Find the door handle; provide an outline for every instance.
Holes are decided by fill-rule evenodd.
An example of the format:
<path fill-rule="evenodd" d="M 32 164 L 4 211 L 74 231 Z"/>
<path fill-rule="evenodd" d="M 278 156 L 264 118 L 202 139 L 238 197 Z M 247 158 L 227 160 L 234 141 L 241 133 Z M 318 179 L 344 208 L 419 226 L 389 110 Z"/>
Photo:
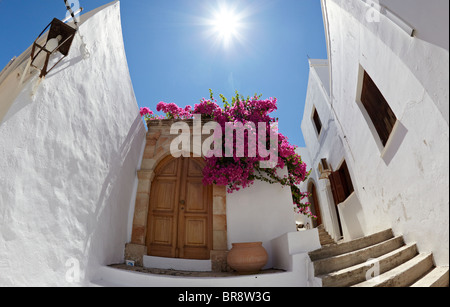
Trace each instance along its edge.
<path fill-rule="evenodd" d="M 184 205 L 185 204 L 185 200 L 180 200 L 180 204 Z"/>

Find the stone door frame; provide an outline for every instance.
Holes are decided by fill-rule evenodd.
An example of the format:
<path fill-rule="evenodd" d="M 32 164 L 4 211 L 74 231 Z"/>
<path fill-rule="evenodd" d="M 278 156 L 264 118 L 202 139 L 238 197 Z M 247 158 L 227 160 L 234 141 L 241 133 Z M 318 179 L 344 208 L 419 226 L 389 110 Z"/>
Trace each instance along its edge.
<path fill-rule="evenodd" d="M 172 120 L 160 120 L 149 123 L 146 139 L 146 143 L 141 168 L 137 173 L 138 179 L 138 184 L 133 221 L 131 242 L 125 245 L 125 260 L 133 260 L 137 266 L 143 266 L 143 258 L 147 253 L 146 241 L 147 229 L 148 213 L 150 198 L 151 184 L 155 177 L 154 171 L 157 165 L 165 158 L 170 155 L 170 145 L 172 141 L 177 135 L 170 135 L 170 128 L 174 121 Z M 213 185 L 213 247 L 210 253 L 210 257 L 212 264 L 212 270 L 218 272 L 223 271 L 227 271 L 226 256 L 228 252 L 227 233 L 226 200 L 226 186 Z M 185 121 L 190 125 L 192 133 L 192 120 Z M 202 135 L 202 141 L 208 137 L 211 135 Z"/>

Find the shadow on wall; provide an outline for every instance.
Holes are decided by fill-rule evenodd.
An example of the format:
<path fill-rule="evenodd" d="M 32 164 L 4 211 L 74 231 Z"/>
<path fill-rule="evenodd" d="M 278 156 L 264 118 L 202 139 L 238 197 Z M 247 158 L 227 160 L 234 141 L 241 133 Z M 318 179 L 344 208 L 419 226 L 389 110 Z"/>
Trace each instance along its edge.
<path fill-rule="evenodd" d="M 448 93 L 448 75 L 449 29 L 448 23 L 449 17 L 449 0 L 443 0 L 425 1 L 421 0 L 379 0 L 380 4 L 386 7 L 403 21 L 414 29 L 412 37 L 405 32 L 399 32 L 397 39 L 393 40 L 391 35 L 383 35 L 377 22 L 371 22 L 364 18 L 366 13 L 364 6 L 364 1 L 357 1 L 361 9 L 355 16 L 355 6 L 353 2 L 342 2 L 341 6 L 346 12 L 360 20 L 365 30 L 369 31 L 388 47 L 398 59 L 408 70 L 422 86 L 441 114 L 443 119 L 449 124 Z M 396 28 L 395 22 L 386 19 L 386 24 Z M 410 52 L 404 53 L 405 48 L 409 48 Z M 426 71 L 433 71 L 432 75 Z"/>
<path fill-rule="evenodd" d="M 14 101 L 9 108 L 4 116 L 2 120 L 0 118 L 0 125 L 2 125 L 15 116 L 20 111 L 28 106 L 33 103 L 32 95 L 32 91 L 34 86 L 38 81 L 38 77 L 36 76 L 30 80 L 32 82 L 28 82 L 24 88 L 19 92 L 17 96 L 13 96 L 11 99 Z M 2 101 L 1 103 L 7 103 Z"/>
<path fill-rule="evenodd" d="M 36 70 L 34 70 L 30 80 L 26 82 L 24 82 L 25 86 L 21 89 L 22 85 L 16 83 L 12 86 L 17 86 L 17 96 L 13 95 L 8 97 L 13 102 L 7 111 L 0 123 L 0 125 L 6 123 L 9 119 L 13 118 L 16 114 L 34 102 L 34 94 L 39 88 L 46 79 L 50 79 L 57 76 L 61 72 L 67 68 L 77 64 L 84 59 L 80 56 L 70 59 L 63 59 L 61 63 L 51 72 L 47 75 L 45 79 L 41 79 L 39 78 Z"/>
<path fill-rule="evenodd" d="M 128 219 L 130 207 L 133 199 L 135 199 L 134 182 L 137 180 L 136 173 L 138 166 L 135 162 L 140 160 L 142 152 L 142 147 L 146 133 L 140 114 L 134 121 L 130 128 L 129 132 L 116 155 L 112 158 L 110 170 L 104 181 L 99 197 L 95 205 L 96 207 L 95 213 L 90 216 L 90 225 L 91 229 L 89 237 L 85 242 L 84 254 L 86 258 L 86 278 L 85 282 L 89 282 L 94 276 L 99 265 L 107 265 L 113 262 L 117 263 L 123 260 L 123 249 L 127 240 Z"/>
<path fill-rule="evenodd" d="M 415 0 L 398 0 L 394 1 L 386 0 L 380 0 L 380 4 L 385 6 L 410 24 L 415 28 L 414 36 L 422 40 L 440 47 L 448 51 L 449 49 L 449 29 L 448 24 L 449 0 L 435 0 L 431 1 Z"/>
<path fill-rule="evenodd" d="M 382 156 L 382 158 L 386 165 L 388 166 L 398 151 L 405 138 L 405 137 L 408 132 L 407 128 L 398 120 L 397 121 L 393 131 L 390 139 Z"/>
<path fill-rule="evenodd" d="M 339 214 L 341 218 L 343 234 L 345 241 L 356 239 L 364 236 L 365 232 L 362 225 L 365 225 L 365 222 L 363 210 L 359 200 L 355 192 L 353 192 L 345 201 L 338 205 Z"/>

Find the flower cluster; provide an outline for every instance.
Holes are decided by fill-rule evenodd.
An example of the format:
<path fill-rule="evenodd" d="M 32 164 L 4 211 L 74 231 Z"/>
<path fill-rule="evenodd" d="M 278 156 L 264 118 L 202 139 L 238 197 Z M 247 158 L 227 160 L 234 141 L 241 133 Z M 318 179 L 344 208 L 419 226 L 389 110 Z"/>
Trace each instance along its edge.
<path fill-rule="evenodd" d="M 238 154 L 238 150 L 233 151 L 232 155 L 218 156 L 214 155 L 205 157 L 206 165 L 203 171 L 203 182 L 206 186 L 210 184 L 227 185 L 229 193 L 245 188 L 253 184 L 256 179 L 272 183 L 277 183 L 291 188 L 295 212 L 315 218 L 309 209 L 310 204 L 304 201 L 308 194 L 300 192 L 298 185 L 305 180 L 309 174 L 306 169 L 306 165 L 295 151 L 296 147 L 290 144 L 287 137 L 278 132 L 278 119 L 270 116 L 271 113 L 277 110 L 277 98 L 263 99 L 259 96 L 255 95 L 246 99 L 237 93 L 230 104 L 222 94 L 223 109 L 218 105 L 210 89 L 210 99 L 202 98 L 199 104 L 195 104 L 193 108 L 189 106 L 182 108 L 173 103 L 158 102 L 157 110 L 166 113 L 166 119 L 192 119 L 194 114 L 201 114 L 202 118 L 214 120 L 221 127 L 223 132 L 226 131 L 225 126 L 231 124 L 245 126 L 245 133 L 240 135 L 234 132 L 232 136 L 224 134 L 220 135 L 222 139 L 223 152 L 227 151 L 226 144 L 233 144 L 232 148 L 237 148 L 239 144 L 243 144 L 244 155 Z M 269 151 L 276 151 L 277 157 L 273 167 L 263 168 L 260 163 L 269 160 Z M 249 142 L 249 138 L 253 140 L 262 135 L 265 142 L 265 147 L 254 146 L 255 142 Z M 154 113 L 144 107 L 141 111 L 141 115 L 145 112 L 147 120 L 155 119 Z M 282 176 L 278 175 L 276 170 L 287 168 L 287 175 Z M 277 144 L 272 144 L 273 139 L 277 140 Z"/>
<path fill-rule="evenodd" d="M 216 102 L 218 102 L 215 100 L 202 98 L 199 104 L 195 104 L 193 113 L 196 114 L 202 114 L 202 118 L 209 119 L 213 119 L 218 118 L 222 115 L 223 111 Z"/>
<path fill-rule="evenodd" d="M 146 107 L 142 107 L 144 108 L 140 108 L 140 113 L 141 117 L 144 117 L 146 121 L 153 120 L 157 120 L 166 118 L 164 116 L 156 115 L 155 115 L 153 111 Z"/>
<path fill-rule="evenodd" d="M 157 105 L 156 109 L 158 112 L 163 111 L 166 115 L 167 119 L 191 119 L 193 115 L 192 113 L 191 106 L 187 106 L 183 109 L 184 108 L 178 107 L 175 103 L 171 103 L 159 102 Z"/>

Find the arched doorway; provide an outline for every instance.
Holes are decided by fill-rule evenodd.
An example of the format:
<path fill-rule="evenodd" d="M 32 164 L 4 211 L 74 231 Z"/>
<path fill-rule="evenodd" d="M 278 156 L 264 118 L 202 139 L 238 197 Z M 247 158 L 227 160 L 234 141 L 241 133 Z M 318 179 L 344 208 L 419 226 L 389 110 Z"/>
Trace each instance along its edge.
<path fill-rule="evenodd" d="M 313 228 L 315 228 L 322 224 L 321 214 L 319 200 L 318 201 L 318 196 L 315 184 L 311 182 L 308 190 L 310 194 L 309 200 L 311 204 L 310 209 L 311 207 L 311 212 L 318 218 L 312 220 Z"/>
<path fill-rule="evenodd" d="M 149 256 L 191 259 L 209 259 L 213 241 L 212 228 L 212 208 L 213 190 L 212 186 L 204 186 L 202 182 L 204 162 L 203 158 L 174 158 L 170 156 L 160 162 L 155 169 L 155 176 L 151 186 L 146 244 Z"/>

